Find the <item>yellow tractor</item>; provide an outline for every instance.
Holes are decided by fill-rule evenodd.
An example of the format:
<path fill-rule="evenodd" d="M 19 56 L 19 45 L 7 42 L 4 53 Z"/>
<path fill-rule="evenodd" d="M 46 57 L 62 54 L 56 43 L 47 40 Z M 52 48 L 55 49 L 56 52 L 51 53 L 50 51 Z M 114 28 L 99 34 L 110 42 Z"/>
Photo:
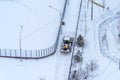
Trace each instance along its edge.
<path fill-rule="evenodd" d="M 73 43 L 73 38 L 69 36 L 65 36 L 64 35 L 63 40 L 61 47 L 61 52 L 63 53 L 67 53 L 71 52 L 71 48 Z"/>

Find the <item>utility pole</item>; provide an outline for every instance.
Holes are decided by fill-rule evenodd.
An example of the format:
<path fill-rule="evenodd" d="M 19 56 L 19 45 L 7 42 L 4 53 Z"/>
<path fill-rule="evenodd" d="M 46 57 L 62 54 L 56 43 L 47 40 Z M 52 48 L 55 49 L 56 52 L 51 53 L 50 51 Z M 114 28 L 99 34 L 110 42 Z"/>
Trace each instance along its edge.
<path fill-rule="evenodd" d="M 88 0 L 87 5 L 87 10 L 89 7 L 89 0 Z"/>
<path fill-rule="evenodd" d="M 120 58 L 119 60 L 119 71 L 120 69 Z"/>
<path fill-rule="evenodd" d="M 97 2 L 93 0 L 89 0 L 91 1 L 91 20 L 93 20 L 93 4 L 94 4 L 102 8 L 106 7 L 104 5 Z M 103 2 L 105 5 L 105 0 Z"/>
<path fill-rule="evenodd" d="M 93 20 L 93 0 L 92 0 L 91 5 L 91 20 Z"/>
<path fill-rule="evenodd" d="M 87 30 L 87 26 L 86 15 L 86 5 L 85 8 L 85 38 L 86 36 Z"/>
<path fill-rule="evenodd" d="M 20 60 L 22 63 L 22 50 L 21 39 L 22 33 L 23 25 L 21 25 L 20 34 L 19 38 L 19 42 L 20 54 Z"/>

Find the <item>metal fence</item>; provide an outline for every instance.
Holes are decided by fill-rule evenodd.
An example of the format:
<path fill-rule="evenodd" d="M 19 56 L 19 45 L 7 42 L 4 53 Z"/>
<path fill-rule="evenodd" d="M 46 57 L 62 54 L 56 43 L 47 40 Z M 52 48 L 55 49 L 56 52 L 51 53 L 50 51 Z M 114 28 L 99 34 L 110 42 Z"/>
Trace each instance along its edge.
<path fill-rule="evenodd" d="M 55 53 L 55 49 L 57 49 L 55 47 L 57 46 L 54 45 L 50 47 L 45 49 L 37 50 L 21 50 L 21 53 L 19 49 L 0 49 L 0 57 L 12 58 L 16 58 L 29 59 L 38 59 L 46 57 L 51 55 Z"/>
<path fill-rule="evenodd" d="M 23 50 L 22 48 L 21 52 L 19 49 L 0 49 L 0 57 L 9 58 L 13 58 L 28 59 L 38 59 L 47 57 L 54 54 L 56 52 L 59 40 L 60 33 L 62 24 L 61 24 L 63 20 L 65 13 L 67 2 L 67 0 L 65 0 L 64 9 L 63 7 L 62 15 L 59 28 L 57 36 L 56 41 L 54 45 L 48 48 L 43 49 L 39 50 Z"/>

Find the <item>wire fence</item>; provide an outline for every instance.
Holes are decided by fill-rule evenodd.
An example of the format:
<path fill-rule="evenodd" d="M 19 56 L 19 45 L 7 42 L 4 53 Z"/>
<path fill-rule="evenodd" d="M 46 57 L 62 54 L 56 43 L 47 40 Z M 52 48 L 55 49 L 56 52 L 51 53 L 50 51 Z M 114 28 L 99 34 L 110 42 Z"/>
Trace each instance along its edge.
<path fill-rule="evenodd" d="M 55 47 L 57 46 L 54 45 L 50 47 L 45 49 L 37 50 L 21 50 L 21 51 L 18 49 L 0 49 L 0 57 L 12 58 L 16 58 L 29 59 L 38 59 L 46 57 L 51 55 L 55 53 L 55 49 L 57 49 Z"/>
<path fill-rule="evenodd" d="M 0 49 L 0 57 L 8 58 L 12 58 L 27 59 L 39 59 L 47 57 L 54 54 L 56 52 L 59 40 L 59 38 L 61 30 L 62 24 L 61 24 L 63 20 L 65 14 L 67 2 L 67 0 L 65 0 L 64 8 L 63 9 L 60 23 L 58 32 L 56 40 L 54 44 L 54 45 L 51 46 L 51 47 L 39 50 L 25 50 L 21 49 L 23 50 L 17 49 Z"/>

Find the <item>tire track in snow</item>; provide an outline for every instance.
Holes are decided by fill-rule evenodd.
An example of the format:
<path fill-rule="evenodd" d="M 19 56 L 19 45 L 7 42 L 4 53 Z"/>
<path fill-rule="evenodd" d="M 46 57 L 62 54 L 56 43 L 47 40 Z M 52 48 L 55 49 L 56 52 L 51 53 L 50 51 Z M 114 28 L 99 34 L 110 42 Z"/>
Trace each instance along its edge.
<path fill-rule="evenodd" d="M 117 19 L 118 19 L 118 15 L 113 15 L 115 16 L 110 17 L 103 21 L 102 22 L 99 26 L 98 31 L 99 36 L 98 34 L 99 42 L 100 50 L 103 56 L 107 57 L 109 59 L 115 61 L 113 62 L 117 62 L 117 60 L 114 60 L 114 57 L 116 56 L 110 57 L 112 56 L 108 56 L 110 55 L 110 51 L 108 43 L 107 35 L 106 31 L 107 33 L 107 29 L 106 24 L 110 23 Z M 120 52 L 120 49 L 116 52 L 117 54 L 118 52 L 119 50 Z"/>
<path fill-rule="evenodd" d="M 67 54 L 60 53 L 60 51 L 61 45 L 60 45 L 62 41 L 63 40 L 59 41 L 60 43 L 59 42 L 59 47 L 56 54 L 57 60 L 56 58 L 56 63 L 55 68 L 56 68 L 55 72 L 56 76 L 55 74 L 55 80 L 67 80 L 68 79 L 69 69 L 71 61 L 72 54 L 73 50 L 72 49 L 71 53 Z M 64 27 L 63 30 L 64 28 L 63 32 L 64 32 L 63 36 L 67 31 L 68 33 L 71 32 L 69 33 L 73 32 L 74 33 L 76 29 L 77 21 L 78 14 L 79 10 L 79 6 L 80 0 L 74 1 L 75 0 L 70 0 L 69 5 L 67 5 L 67 9 L 68 8 L 66 13 L 64 14 L 66 15 L 64 19 L 65 23 L 65 25 L 61 27 Z M 62 35 L 61 37 L 58 39 L 62 39 Z M 65 14 L 68 13 L 67 15 Z"/>

